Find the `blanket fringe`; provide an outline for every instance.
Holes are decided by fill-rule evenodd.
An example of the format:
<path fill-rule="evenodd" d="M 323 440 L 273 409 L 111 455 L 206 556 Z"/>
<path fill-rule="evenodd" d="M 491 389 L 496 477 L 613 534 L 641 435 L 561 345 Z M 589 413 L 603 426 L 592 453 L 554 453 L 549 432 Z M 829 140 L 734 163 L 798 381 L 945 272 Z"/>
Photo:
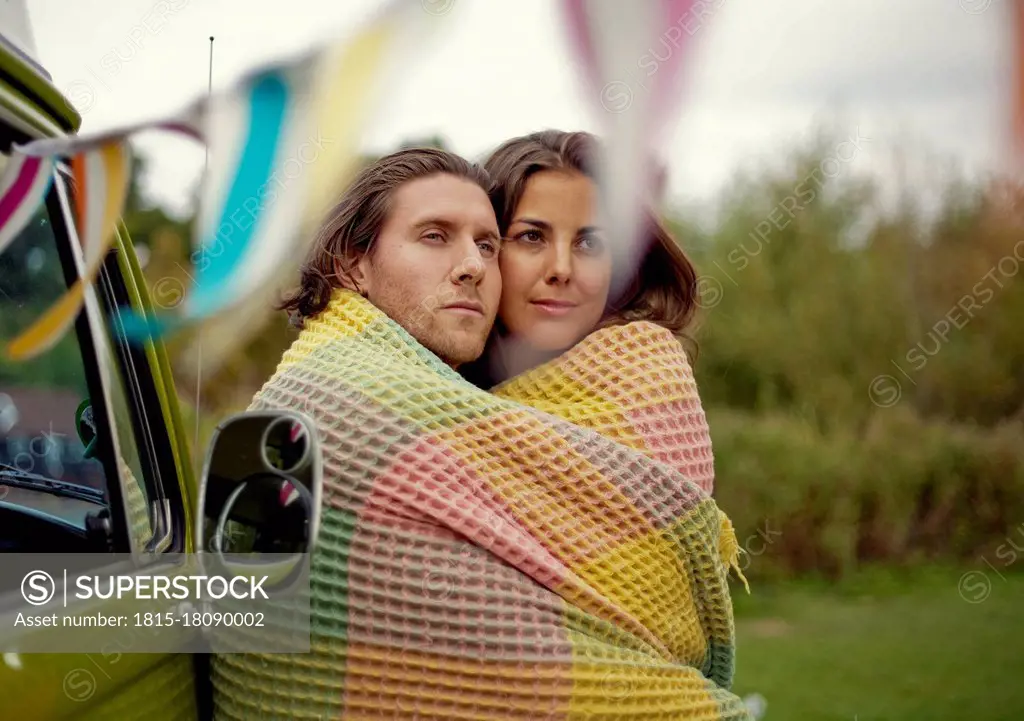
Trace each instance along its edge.
<path fill-rule="evenodd" d="M 719 510 L 720 529 L 719 542 L 719 553 L 725 565 L 727 570 L 734 570 L 739 578 L 743 583 L 747 593 L 750 594 L 749 584 L 739 565 L 739 555 L 746 552 L 739 544 L 732 522 L 720 508 Z"/>

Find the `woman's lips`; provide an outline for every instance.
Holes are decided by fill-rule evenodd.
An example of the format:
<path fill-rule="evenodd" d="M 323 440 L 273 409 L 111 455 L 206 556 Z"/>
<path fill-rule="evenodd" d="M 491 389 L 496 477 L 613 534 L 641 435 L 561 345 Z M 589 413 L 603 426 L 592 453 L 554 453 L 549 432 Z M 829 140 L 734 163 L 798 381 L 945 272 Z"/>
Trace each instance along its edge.
<path fill-rule="evenodd" d="M 535 306 L 540 312 L 553 316 L 562 316 L 568 314 L 578 305 L 568 301 L 564 301 L 549 299 L 543 299 L 541 300 L 531 301 L 531 305 Z"/>

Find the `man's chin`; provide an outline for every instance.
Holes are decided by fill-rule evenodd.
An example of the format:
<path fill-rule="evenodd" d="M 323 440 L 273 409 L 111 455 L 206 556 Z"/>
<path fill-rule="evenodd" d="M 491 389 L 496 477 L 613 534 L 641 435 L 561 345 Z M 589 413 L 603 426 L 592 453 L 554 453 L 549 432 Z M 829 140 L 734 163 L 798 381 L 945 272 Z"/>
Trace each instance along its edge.
<path fill-rule="evenodd" d="M 425 323 L 422 318 L 417 318 L 418 322 L 406 322 L 401 324 L 418 342 L 453 367 L 476 360 L 483 352 L 493 322 L 482 316 L 476 317 L 451 314 L 433 314 L 429 317 L 430 323 Z"/>
<path fill-rule="evenodd" d="M 471 332 L 464 329 L 458 329 L 433 339 L 431 350 L 448 364 L 454 367 L 477 360 L 483 352 L 486 344 L 486 335 L 478 332 Z"/>

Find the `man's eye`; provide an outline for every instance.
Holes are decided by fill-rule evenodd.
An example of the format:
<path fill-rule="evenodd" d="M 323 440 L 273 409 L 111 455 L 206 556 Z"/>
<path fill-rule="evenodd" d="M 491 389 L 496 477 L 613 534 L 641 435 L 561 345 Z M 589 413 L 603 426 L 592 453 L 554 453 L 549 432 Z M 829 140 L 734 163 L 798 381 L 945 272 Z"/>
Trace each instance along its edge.
<path fill-rule="evenodd" d="M 422 239 L 427 240 L 434 242 L 444 242 L 445 238 L 443 234 L 437 231 L 429 231 L 422 236 Z"/>
<path fill-rule="evenodd" d="M 481 252 L 485 257 L 492 257 L 498 252 L 499 248 L 498 244 L 494 241 L 490 239 L 485 239 L 483 240 L 477 241 L 477 245 Z"/>

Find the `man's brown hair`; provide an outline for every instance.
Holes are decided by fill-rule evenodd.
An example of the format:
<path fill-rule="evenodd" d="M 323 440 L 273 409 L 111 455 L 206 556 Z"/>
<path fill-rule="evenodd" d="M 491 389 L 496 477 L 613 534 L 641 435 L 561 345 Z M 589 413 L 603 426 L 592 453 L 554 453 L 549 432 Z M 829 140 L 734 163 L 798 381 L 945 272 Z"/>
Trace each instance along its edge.
<path fill-rule="evenodd" d="M 405 183 L 438 174 L 448 174 L 476 183 L 489 195 L 491 187 L 488 175 L 482 168 L 453 153 L 435 148 L 410 148 L 383 157 L 363 169 L 332 210 L 318 232 L 300 269 L 300 281 L 297 288 L 286 295 L 277 308 L 288 311 L 294 324 L 301 327 L 306 318 L 314 317 L 326 308 L 334 289 L 342 287 L 357 290 L 350 271 L 366 253 L 371 252 L 390 211 L 390 202 L 395 191 Z"/>

